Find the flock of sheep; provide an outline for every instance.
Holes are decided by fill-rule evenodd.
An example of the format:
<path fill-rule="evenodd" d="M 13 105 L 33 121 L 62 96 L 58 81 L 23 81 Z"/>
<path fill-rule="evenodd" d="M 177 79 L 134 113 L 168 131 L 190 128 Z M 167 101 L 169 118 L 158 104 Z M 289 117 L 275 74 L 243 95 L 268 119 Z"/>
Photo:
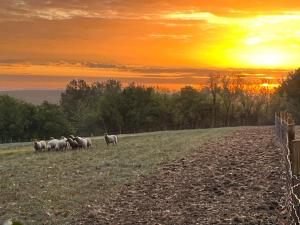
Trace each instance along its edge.
<path fill-rule="evenodd" d="M 72 150 L 79 149 L 87 149 L 92 147 L 92 140 L 89 138 L 85 138 L 77 136 L 70 135 L 68 138 L 62 137 L 59 139 L 52 138 L 48 141 L 47 142 L 43 140 L 39 141 L 35 140 L 33 142 L 33 146 L 35 151 L 39 151 L 48 150 L 48 151 L 53 150 L 58 150 L 56 151 L 62 150 L 66 150 L 69 148 L 74 149 Z M 104 139 L 107 145 L 111 144 L 116 145 L 117 145 L 117 136 L 115 135 L 108 135 L 107 132 L 104 136 Z"/>

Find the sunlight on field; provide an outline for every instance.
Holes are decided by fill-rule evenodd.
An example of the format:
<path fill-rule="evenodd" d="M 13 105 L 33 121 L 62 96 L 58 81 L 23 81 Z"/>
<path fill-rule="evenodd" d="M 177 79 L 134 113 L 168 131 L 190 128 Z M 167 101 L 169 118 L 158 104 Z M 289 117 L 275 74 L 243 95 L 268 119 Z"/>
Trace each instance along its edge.
<path fill-rule="evenodd" d="M 19 142 L 21 143 L 16 143 L 0 144 L 0 158 L 3 157 L 5 156 L 3 155 L 14 154 L 19 153 L 32 152 L 32 143 L 28 142 Z"/>
<path fill-rule="evenodd" d="M 184 156 L 190 152 L 195 151 L 205 142 L 217 139 L 233 131 L 233 128 L 194 130 L 158 132 L 133 135 L 120 135 L 118 148 L 111 146 L 107 147 L 102 138 L 94 138 L 94 148 L 90 150 L 79 150 L 75 151 L 34 153 L 29 146 L 6 150 L 0 148 L 0 174 L 1 180 L 0 184 L 1 196 L 0 218 L 14 218 L 24 220 L 28 224 L 66 224 L 85 211 L 89 204 L 94 204 L 114 194 L 122 184 L 134 181 L 139 175 L 149 173 L 159 166 Z M 8 152 L 11 154 L 1 154 L 1 152 Z"/>
<path fill-rule="evenodd" d="M 1 150 L 0 152 L 0 156 L 3 157 L 6 155 L 13 154 L 17 154 L 29 152 L 32 152 L 32 147 L 21 147 L 17 149 L 15 149 Z"/>

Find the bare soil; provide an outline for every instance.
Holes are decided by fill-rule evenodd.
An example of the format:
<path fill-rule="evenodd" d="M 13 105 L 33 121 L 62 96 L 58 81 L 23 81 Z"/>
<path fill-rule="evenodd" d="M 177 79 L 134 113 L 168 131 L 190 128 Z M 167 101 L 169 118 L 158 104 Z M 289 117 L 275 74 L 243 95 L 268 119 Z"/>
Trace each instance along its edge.
<path fill-rule="evenodd" d="M 73 224 L 120 224 L 124 225 L 143 224 L 197 224 L 218 225 L 239 224 L 248 225 L 291 224 L 285 207 L 286 181 L 284 175 L 284 167 L 281 162 L 282 152 L 275 140 L 273 127 L 245 127 L 237 130 L 224 138 L 200 146 L 198 150 L 185 157 L 161 167 L 149 175 L 142 176 L 133 184 L 124 185 L 115 196 L 99 204 L 91 205 L 87 208 L 81 219 L 76 219 Z"/>

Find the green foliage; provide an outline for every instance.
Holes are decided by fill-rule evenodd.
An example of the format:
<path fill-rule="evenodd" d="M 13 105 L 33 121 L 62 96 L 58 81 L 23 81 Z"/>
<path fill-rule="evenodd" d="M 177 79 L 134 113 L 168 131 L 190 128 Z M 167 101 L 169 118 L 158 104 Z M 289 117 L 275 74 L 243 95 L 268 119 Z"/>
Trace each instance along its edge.
<path fill-rule="evenodd" d="M 245 89 L 240 76 L 221 76 L 221 75 L 210 78 L 211 86 L 200 91 L 188 85 L 179 91 L 174 93 L 160 92 L 150 87 L 146 87 L 139 85 L 133 83 L 123 88 L 120 82 L 115 80 L 109 80 L 105 82 L 99 83 L 88 84 L 81 80 L 75 81 L 71 81 L 66 90 L 62 95 L 61 105 L 68 119 L 74 126 L 77 134 L 92 134 L 97 135 L 101 134 L 105 131 L 109 133 L 129 133 L 173 129 L 189 129 L 224 126 L 266 124 L 270 123 L 273 117 L 270 104 L 270 93 L 266 92 L 262 88 L 261 93 L 250 91 Z"/>
<path fill-rule="evenodd" d="M 123 120 L 122 115 L 120 111 L 121 103 L 121 92 L 122 94 L 121 86 L 120 82 L 113 80 L 108 80 L 107 82 L 103 83 L 104 89 L 103 95 L 99 103 L 100 113 L 102 124 L 104 130 L 110 133 L 120 133 L 122 132 L 123 124 Z"/>
<path fill-rule="evenodd" d="M 17 220 L 13 220 L 12 223 L 12 225 L 23 225 L 23 223 L 22 222 Z"/>
<path fill-rule="evenodd" d="M 90 84 L 83 80 L 73 80 L 66 86 L 66 90 L 61 96 L 60 105 L 55 105 L 45 102 L 39 106 L 28 104 L 7 96 L 0 96 L 0 129 L 2 140 L 12 140 L 24 139 L 57 137 L 72 133 L 86 136 L 101 135 L 105 132 L 112 133 L 130 133 L 163 130 L 205 128 L 210 127 L 273 124 L 273 112 L 288 109 L 300 120 L 300 81 L 300 69 L 289 75 L 275 94 L 271 94 L 267 89 L 254 87 L 253 91 L 239 76 L 231 75 L 212 75 L 209 80 L 209 86 L 200 90 L 187 86 L 175 93 L 162 92 L 150 87 L 143 86 L 132 83 L 125 87 L 117 80 L 108 80 L 104 82 L 96 82 Z"/>
<path fill-rule="evenodd" d="M 278 90 L 277 95 L 273 102 L 278 107 L 285 110 L 287 109 L 291 112 L 292 112 L 295 117 L 297 121 L 300 121 L 300 67 L 299 69 L 289 74 L 286 80 L 284 80 Z"/>
<path fill-rule="evenodd" d="M 2 95 L 0 98 L 0 126 L 1 140 L 2 142 L 19 141 L 28 141 L 34 138 L 49 138 L 50 136 L 59 137 L 66 134 L 71 133 L 73 130 L 71 126 L 65 117 L 62 111 L 58 105 L 50 104 L 46 102 L 39 106 L 35 106 L 15 99 L 6 95 Z"/>
<path fill-rule="evenodd" d="M 35 107 L 31 105 L 17 100 L 13 98 L 3 94 L 0 98 L 0 130 L 2 141 L 8 141 L 11 139 L 15 140 L 20 137 L 25 138 L 30 138 L 30 135 L 32 128 L 33 130 L 34 122 Z"/>
<path fill-rule="evenodd" d="M 98 107 L 100 99 L 103 94 L 104 87 L 101 83 L 97 82 L 91 85 L 87 84 L 84 80 L 72 80 L 67 86 L 65 92 L 61 96 L 61 106 L 65 115 L 68 120 L 72 125 L 77 133 L 90 134 L 94 133 L 98 128 L 93 125 L 93 121 L 99 123 L 96 118 L 100 118 L 100 112 Z"/>
<path fill-rule="evenodd" d="M 44 102 L 43 104 L 37 107 L 37 111 L 35 119 L 36 126 L 36 130 L 35 136 L 38 138 L 50 138 L 51 136 L 56 137 L 60 137 L 69 134 L 73 133 L 74 131 L 70 123 L 69 123 L 60 107 L 60 106 L 48 103 L 49 102 Z"/>
<path fill-rule="evenodd" d="M 121 112 L 124 119 L 125 117 L 124 123 L 126 132 L 130 132 L 151 131 L 159 129 L 161 120 L 160 121 L 160 117 L 163 113 L 160 103 L 160 95 L 152 88 L 146 88 L 142 86 L 136 86 L 134 83 L 123 89 L 122 96 L 122 105 Z"/>
<path fill-rule="evenodd" d="M 210 106 L 208 101 L 209 97 L 208 93 L 204 91 L 198 91 L 192 87 L 188 86 L 183 88 L 182 88 L 180 92 L 175 96 L 176 105 L 175 109 L 176 115 L 176 120 L 179 124 L 179 128 L 183 129 L 184 128 L 192 128 L 207 127 L 209 126 L 209 122 L 206 117 L 211 112 Z"/>

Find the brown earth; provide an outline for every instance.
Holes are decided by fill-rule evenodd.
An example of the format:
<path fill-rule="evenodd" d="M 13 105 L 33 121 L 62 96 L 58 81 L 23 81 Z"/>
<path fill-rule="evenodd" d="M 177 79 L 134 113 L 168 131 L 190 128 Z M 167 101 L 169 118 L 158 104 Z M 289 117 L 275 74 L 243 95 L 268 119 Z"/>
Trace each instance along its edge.
<path fill-rule="evenodd" d="M 78 220 L 73 224 L 120 224 L 124 225 L 143 224 L 198 224 L 217 225 L 240 224 L 247 225 L 290 224 L 287 211 L 284 207 L 286 190 L 286 182 L 284 176 L 284 168 L 281 162 L 282 152 L 275 140 L 273 127 L 248 127 L 242 128 L 228 136 L 215 142 L 202 145 L 197 151 L 190 155 L 158 169 L 154 173 L 140 178 L 136 183 L 129 185 L 124 185 L 120 192 L 113 198 L 99 205 L 91 205 L 82 219 Z"/>

